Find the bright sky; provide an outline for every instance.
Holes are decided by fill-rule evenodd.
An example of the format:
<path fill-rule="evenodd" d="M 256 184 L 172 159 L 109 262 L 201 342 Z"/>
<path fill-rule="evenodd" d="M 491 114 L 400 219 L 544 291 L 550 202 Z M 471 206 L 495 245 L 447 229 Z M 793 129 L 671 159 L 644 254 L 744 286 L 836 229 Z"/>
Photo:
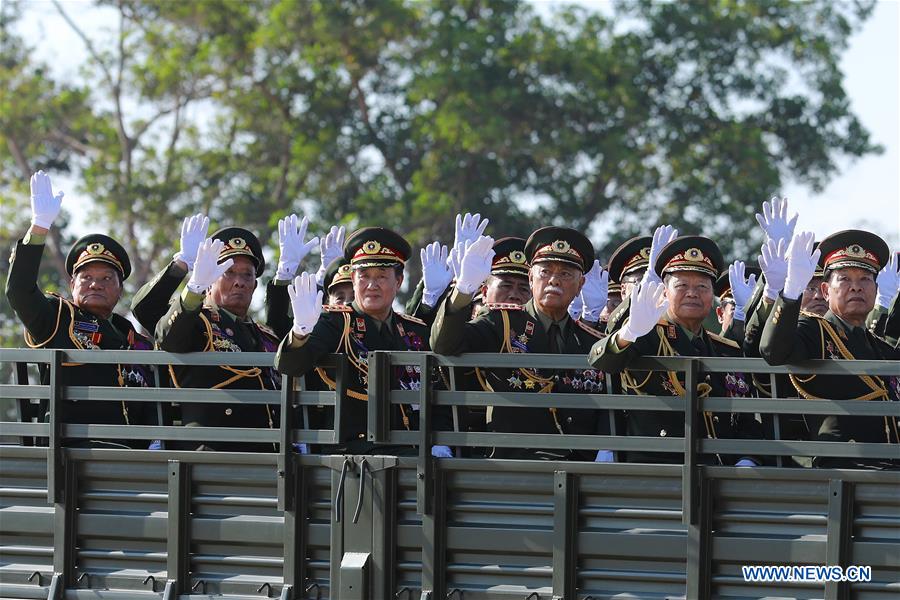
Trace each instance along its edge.
<path fill-rule="evenodd" d="M 841 62 L 852 108 L 886 152 L 854 162 L 840 160 L 841 172 L 823 192 L 817 193 L 797 184 L 788 184 L 783 191 L 793 209 L 800 213 L 798 228 L 814 231 L 819 239 L 837 230 L 855 227 L 868 229 L 881 235 L 895 248 L 900 248 L 900 0 L 881 0 L 862 30 L 854 36 Z M 49 1 L 33 0 L 28 3 L 19 29 L 37 49 L 37 58 L 50 64 L 58 76 L 78 77 L 78 64 L 84 60 L 83 44 L 63 21 Z M 115 26 L 115 22 L 83 0 L 66 0 L 64 4 L 68 12 L 89 32 L 97 32 L 99 28 Z M 67 190 L 66 206 L 86 206 L 90 200 L 76 191 L 75 182 L 57 178 L 56 187 Z M 550 11 L 557 0 L 535 0 L 540 12 Z M 584 5 L 608 10 L 608 2 L 604 0 L 582 1 Z"/>

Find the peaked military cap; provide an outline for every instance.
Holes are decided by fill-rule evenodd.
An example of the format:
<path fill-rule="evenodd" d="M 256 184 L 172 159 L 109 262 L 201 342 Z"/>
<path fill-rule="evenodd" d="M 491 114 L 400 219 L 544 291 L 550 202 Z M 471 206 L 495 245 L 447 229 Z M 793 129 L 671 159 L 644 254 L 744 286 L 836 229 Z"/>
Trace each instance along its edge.
<path fill-rule="evenodd" d="M 587 271 L 593 263 L 594 251 L 593 246 L 589 239 L 577 230 L 561 227 L 550 226 L 539 229 L 530 235 L 525 245 L 525 255 L 531 265 L 543 262 L 559 262 L 577 267 L 583 272 Z"/>
<path fill-rule="evenodd" d="M 701 273 L 710 276 L 713 280 L 717 279 L 723 268 L 724 260 L 720 250 L 714 241 L 704 236 L 689 235 L 679 237 L 669 243 L 661 250 L 653 269 L 660 277 L 670 273 L 688 271 Z"/>
<path fill-rule="evenodd" d="M 819 265 L 823 271 L 823 275 L 832 270 L 850 267 L 861 268 L 876 274 L 886 265 L 890 257 L 890 251 L 886 242 L 876 234 L 861 230 L 844 230 L 828 236 L 819 243 L 820 254 Z"/>
<path fill-rule="evenodd" d="M 325 273 L 323 284 L 325 290 L 329 290 L 333 287 L 342 283 L 347 283 L 351 282 L 351 276 L 352 268 L 348 261 L 343 257 L 339 257 L 332 261 L 329 265 Z"/>
<path fill-rule="evenodd" d="M 261 276 L 265 268 L 265 260 L 259 239 L 253 233 L 246 229 L 238 227 L 226 227 L 215 232 L 211 237 L 224 243 L 224 247 L 220 253 L 218 262 L 222 262 L 230 258 L 238 256 L 247 256 L 256 266 L 256 277 Z"/>
<path fill-rule="evenodd" d="M 126 251 L 116 240 L 104 234 L 94 233 L 79 238 L 73 245 L 67 255 L 66 262 L 67 273 L 72 276 L 83 266 L 92 262 L 103 262 L 115 268 L 120 274 L 123 280 L 127 279 L 131 272 L 130 260 Z"/>
<path fill-rule="evenodd" d="M 618 247 L 611 256 L 609 264 L 609 279 L 621 282 L 624 276 L 635 271 L 648 269 L 650 252 L 652 241 L 651 236 L 638 236 L 628 240 Z"/>
<path fill-rule="evenodd" d="M 491 270 L 491 275 L 519 275 L 527 277 L 530 267 L 525 254 L 525 240 L 517 237 L 505 237 L 495 241 L 493 248 L 495 255 L 492 261 Z"/>
<path fill-rule="evenodd" d="M 824 273 L 823 262 L 820 255 L 820 259 L 817 264 L 815 268 L 813 278 L 824 278 Z M 816 241 L 814 244 L 814 250 L 819 248 L 820 242 Z"/>
<path fill-rule="evenodd" d="M 404 265 L 411 253 L 411 248 L 408 242 L 401 236 L 390 229 L 379 227 L 367 227 L 356 230 L 348 237 L 344 245 L 344 257 L 354 269 L 374 267 L 392 267 Z"/>
<path fill-rule="evenodd" d="M 714 283 L 714 292 L 721 302 L 727 299 L 733 299 L 728 271 L 726 268 Z M 761 274 L 761 270 L 759 267 L 750 265 L 745 260 L 745 277 L 749 277 L 751 274 L 756 275 L 756 279 L 758 280 Z"/>

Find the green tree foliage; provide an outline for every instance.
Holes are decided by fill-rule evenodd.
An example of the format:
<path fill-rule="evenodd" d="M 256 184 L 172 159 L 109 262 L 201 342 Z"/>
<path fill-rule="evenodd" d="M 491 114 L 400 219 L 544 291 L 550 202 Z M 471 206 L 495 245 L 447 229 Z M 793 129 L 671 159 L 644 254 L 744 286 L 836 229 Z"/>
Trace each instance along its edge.
<path fill-rule="evenodd" d="M 601 223 L 615 223 L 608 238 L 593 240 L 605 255 L 621 240 L 663 222 L 720 239 L 727 255 L 743 256 L 759 243 L 752 213 L 790 177 L 820 190 L 836 172 L 836 160 L 880 151 L 850 109 L 838 62 L 850 36 L 872 12 L 871 1 L 710 0 L 703 2 L 627 1 L 600 12 L 576 6 L 539 10 L 532 3 L 509 0 L 328 0 L 194 1 L 120 0 L 99 2 L 118 22 L 111 35 L 88 34 L 65 2 L 27 6 L 28 10 L 56 10 L 81 37 L 86 53 L 83 81 L 62 83 L 30 58 L 29 47 L 15 36 L 15 21 L 3 25 L 0 177 L 6 210 L 25 211 L 27 173 L 37 168 L 70 172 L 95 202 L 92 219 L 125 240 L 136 265 L 132 285 L 139 285 L 172 256 L 181 217 L 202 209 L 218 224 L 238 223 L 258 231 L 270 245 L 276 219 L 295 210 L 310 215 L 318 232 L 339 221 L 351 227 L 380 223 L 406 232 L 415 248 L 433 239 L 451 240 L 454 213 L 467 210 L 491 217 L 493 235 L 526 235 L 537 226 L 562 223 L 587 231 Z"/>

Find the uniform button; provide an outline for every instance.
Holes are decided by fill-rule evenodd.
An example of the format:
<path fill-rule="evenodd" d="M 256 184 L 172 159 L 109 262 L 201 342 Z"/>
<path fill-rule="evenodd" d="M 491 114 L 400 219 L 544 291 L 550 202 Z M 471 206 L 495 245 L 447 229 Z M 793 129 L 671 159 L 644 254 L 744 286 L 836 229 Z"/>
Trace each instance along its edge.
<path fill-rule="evenodd" d="M 365 438 L 365 434 L 358 434 L 358 439 L 363 439 Z"/>
<path fill-rule="evenodd" d="M 233 412 L 231 408 L 226 408 L 224 412 L 225 412 L 225 415 L 230 416 L 232 413 Z"/>
<path fill-rule="evenodd" d="M 665 437 L 667 435 L 667 431 L 663 429 L 664 430 L 661 430 L 659 435 L 662 437 Z"/>
<path fill-rule="evenodd" d="M 856 443 L 855 439 L 849 439 L 848 442 L 852 443 Z"/>
<path fill-rule="evenodd" d="M 573 418 L 570 416 L 566 418 L 567 423 L 571 423 L 573 422 Z"/>

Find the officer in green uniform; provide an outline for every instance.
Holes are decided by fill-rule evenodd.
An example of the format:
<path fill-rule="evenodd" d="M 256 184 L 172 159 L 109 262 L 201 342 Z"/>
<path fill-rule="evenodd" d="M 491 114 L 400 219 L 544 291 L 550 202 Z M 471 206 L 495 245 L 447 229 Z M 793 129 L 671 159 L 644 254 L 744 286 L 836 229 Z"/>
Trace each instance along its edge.
<path fill-rule="evenodd" d="M 49 176 L 39 170 L 31 179 L 32 223 L 24 238 L 17 243 L 11 256 L 6 291 L 9 303 L 25 327 L 25 342 L 31 348 L 130 350 L 152 349 L 151 342 L 136 332 L 128 320 L 113 312 L 122 294 L 124 281 L 131 272 L 130 260 L 124 248 L 109 236 L 95 233 L 80 238 L 71 248 L 66 258 L 66 270 L 70 277 L 71 300 L 54 294 L 45 294 L 38 288 L 38 273 L 47 234 L 60 210 L 63 192 L 53 195 Z M 153 404 L 139 402 L 63 401 L 62 422 L 84 424 L 155 424 Z M 124 364 L 106 365 L 102 364 L 82 365 L 64 364 L 61 374 L 63 386 L 114 386 L 147 387 L 152 383 L 152 371 L 145 366 Z M 111 443 L 127 446 L 147 446 L 143 442 L 118 440 L 114 442 L 91 441 L 88 445 L 101 446 Z M 44 366 L 41 370 L 42 384 L 49 382 L 48 370 Z"/>
<path fill-rule="evenodd" d="M 516 304 L 486 304 L 473 320 L 469 306 L 475 293 L 490 273 L 494 255 L 492 239 L 483 236 L 470 246 L 463 258 L 456 288 L 440 306 L 432 332 L 432 346 L 436 352 L 447 354 L 475 352 L 585 354 L 603 334 L 571 318 L 566 310 L 583 286 L 585 269 L 591 264 L 594 254 L 590 241 L 580 233 L 569 228 L 545 227 L 533 233 L 526 242 L 524 255 L 530 264 L 529 275 L 532 299 L 523 306 Z M 489 428 L 496 432 L 579 434 L 609 434 L 608 419 L 603 412 L 591 409 L 561 409 L 492 407 Z M 479 383 L 485 391 L 600 393 L 605 391 L 604 374 L 593 369 L 559 370 L 518 368 L 514 369 L 479 369 Z M 493 453 L 494 458 L 565 459 L 594 460 L 594 452 L 559 450 L 496 448 Z M 611 460 L 611 453 L 603 451 L 602 460 Z"/>
<path fill-rule="evenodd" d="M 745 307 L 751 296 L 756 284 L 756 280 L 760 273 L 760 269 L 751 265 L 747 265 L 742 261 L 735 261 L 728 269 L 717 278 L 714 287 L 714 292 L 718 300 L 718 305 L 715 310 L 717 319 L 721 327 L 720 336 L 725 337 L 739 344 L 743 342 L 745 330 Z"/>
<path fill-rule="evenodd" d="M 264 271 L 265 263 L 259 239 L 247 229 L 230 227 L 219 231 L 200 245 L 187 286 L 156 326 L 156 337 L 160 349 L 170 352 L 275 352 L 279 338 L 273 329 L 252 319 L 248 313 L 257 279 Z M 280 379 L 274 369 L 261 367 L 200 366 L 169 366 L 169 373 L 174 387 L 217 389 L 246 389 L 275 390 L 280 388 Z M 182 423 L 187 426 L 273 428 L 278 426 L 277 408 L 273 405 L 243 404 L 217 405 L 182 403 Z M 277 448 L 273 443 L 204 442 L 198 449 L 271 452 Z"/>
<path fill-rule="evenodd" d="M 617 307 L 609 313 L 606 319 L 606 333 L 612 333 L 628 315 L 628 300 L 632 288 L 640 282 L 648 268 L 652 241 L 651 236 L 638 236 L 627 240 L 614 251 L 609 262 L 609 277 L 611 281 L 619 282 L 619 290 L 621 301 Z"/>
<path fill-rule="evenodd" d="M 896 341 L 900 336 L 900 292 L 900 252 L 895 252 L 887 264 L 879 273 L 876 279 L 877 287 L 876 303 L 874 308 L 867 317 L 866 326 L 872 333 L 889 341 Z"/>
<path fill-rule="evenodd" d="M 378 446 L 366 440 L 368 385 L 368 353 L 375 350 L 428 351 L 429 328 L 424 322 L 414 317 L 394 312 L 391 306 L 402 283 L 404 265 L 411 252 L 408 242 L 395 232 L 378 226 L 358 230 L 348 237 L 344 246 L 344 256 L 351 264 L 354 300 L 350 305 L 322 305 L 323 292 L 316 289 L 314 279 L 304 272 L 289 288 L 293 312 L 293 327 L 277 349 L 276 366 L 280 372 L 294 376 L 307 375 L 316 371 L 331 389 L 335 389 L 334 375 L 317 365 L 324 356 L 331 353 L 346 354 L 351 365 L 351 381 L 341 412 L 344 422 L 344 438 L 332 452 L 357 454 L 374 453 L 415 454 L 415 448 Z M 418 430 L 418 406 L 410 404 L 392 406 L 391 425 L 393 429 Z M 392 370 L 393 389 L 416 390 L 420 388 L 422 374 L 419 367 L 398 366 Z M 448 429 L 449 423 L 446 411 L 435 411 L 434 429 Z M 450 457 L 451 453 L 448 447 L 436 446 L 431 450 L 435 456 Z"/>
<path fill-rule="evenodd" d="M 631 291 L 629 317 L 617 331 L 594 345 L 589 360 L 593 368 L 621 374 L 625 393 L 639 395 L 683 396 L 685 392 L 683 378 L 677 372 L 635 371 L 628 368 L 631 361 L 642 356 L 688 356 L 733 357 L 742 355 L 739 346 L 734 342 L 703 329 L 702 324 L 712 308 L 714 281 L 722 269 L 723 258 L 715 242 L 702 236 L 684 236 L 675 239 L 662 248 L 653 266 L 656 276 L 665 280 L 659 283 L 645 280 Z M 627 418 L 628 435 L 649 437 L 684 436 L 683 416 L 680 412 L 629 411 Z M 759 424 L 749 415 L 716 414 L 705 412 L 703 416 L 705 433 L 709 438 L 732 437 L 759 437 Z M 748 379 L 741 373 L 710 373 L 701 376 L 698 393 L 701 397 L 744 397 L 750 394 Z M 628 454 L 628 462 L 657 462 L 678 463 L 683 461 L 681 454 L 636 452 Z M 734 457 L 705 457 L 706 462 L 733 464 Z M 744 457 L 737 464 L 744 466 L 758 464 L 757 460 Z"/>
<path fill-rule="evenodd" d="M 885 242 L 875 234 L 858 230 L 845 230 L 829 236 L 814 250 L 812 233 L 795 234 L 786 255 L 787 267 L 783 287 L 765 324 L 760 343 L 760 353 L 771 365 L 782 365 L 810 359 L 867 360 L 900 360 L 900 350 L 865 329 L 865 320 L 875 302 L 877 273 L 888 262 L 889 251 Z M 812 399 L 820 398 L 895 401 L 900 400 L 900 377 L 801 375 L 790 375 L 790 381 L 801 397 Z M 898 420 L 891 417 L 851 417 L 840 415 L 807 415 L 806 420 L 814 439 L 821 441 L 879 442 L 898 443 Z M 829 309 L 824 316 L 801 312 L 800 298 L 819 263 L 823 267 L 825 279 L 822 285 Z M 820 467 L 896 468 L 900 463 L 897 459 L 890 460 L 815 457 L 813 464 Z"/>
<path fill-rule="evenodd" d="M 340 257 L 331 263 L 325 273 L 323 284 L 323 289 L 327 292 L 328 305 L 350 305 L 353 300 L 352 267 L 348 261 L 342 257 Z"/>

